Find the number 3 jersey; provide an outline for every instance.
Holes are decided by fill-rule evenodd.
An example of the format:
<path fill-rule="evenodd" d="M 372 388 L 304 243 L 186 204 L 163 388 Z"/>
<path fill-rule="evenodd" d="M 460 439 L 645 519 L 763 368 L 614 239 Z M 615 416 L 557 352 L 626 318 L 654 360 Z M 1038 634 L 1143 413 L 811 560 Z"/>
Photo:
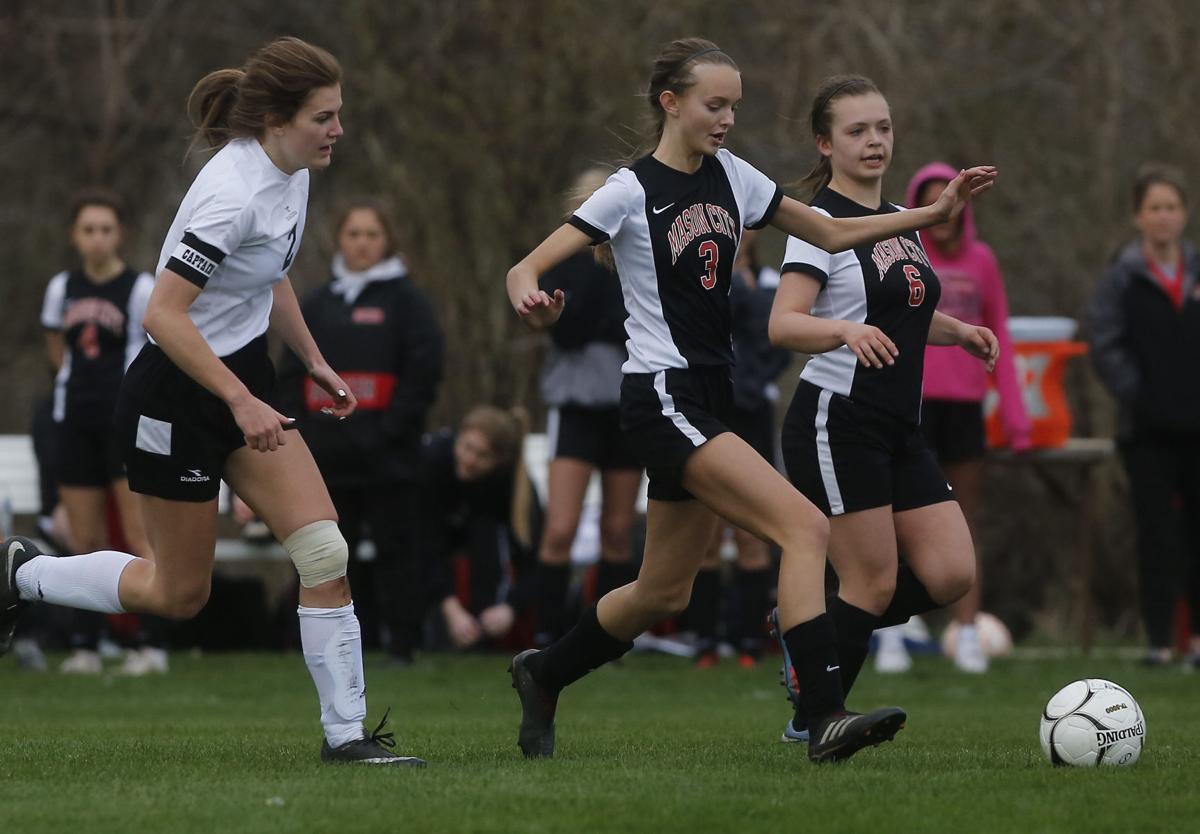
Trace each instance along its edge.
<path fill-rule="evenodd" d="M 817 386 L 887 412 L 915 425 L 919 423 L 925 345 L 932 319 L 940 294 L 940 285 L 917 234 L 912 231 L 890 239 L 833 254 L 792 236 L 788 240 L 781 273 L 798 272 L 819 280 L 821 287 L 810 313 L 819 318 L 869 324 L 880 329 L 894 342 L 899 352 L 894 365 L 881 368 L 863 367 L 851 349 L 845 345 L 810 358 L 800 377 Z M 868 208 L 826 187 L 816 195 L 810 206 L 834 218 L 885 214 L 904 210 L 886 201 L 877 209 Z"/>
<path fill-rule="evenodd" d="M 229 355 L 264 333 L 268 329 L 273 285 L 287 273 L 304 233 L 310 173 L 303 168 L 290 176 L 275 166 L 256 139 L 246 138 L 231 140 L 204 165 L 184 197 L 161 250 L 157 272 L 167 268 L 201 288 L 201 293 L 187 312 L 217 357 Z"/>
<path fill-rule="evenodd" d="M 649 155 L 614 173 L 567 221 L 597 243 L 611 241 L 616 269 L 621 281 L 625 307 L 628 359 L 621 368 L 625 374 L 657 372 L 664 369 L 733 364 L 729 295 L 732 269 L 743 228 L 760 228 L 769 222 L 783 197 L 778 185 L 745 161 L 722 149 L 714 157 L 703 156 L 700 168 L 694 173 L 679 172 Z"/>

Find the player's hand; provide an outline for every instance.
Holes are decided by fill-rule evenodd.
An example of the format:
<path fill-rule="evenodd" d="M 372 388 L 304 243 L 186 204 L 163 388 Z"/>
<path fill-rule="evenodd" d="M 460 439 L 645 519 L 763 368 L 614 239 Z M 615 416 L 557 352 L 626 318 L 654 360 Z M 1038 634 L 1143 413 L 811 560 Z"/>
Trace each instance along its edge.
<path fill-rule="evenodd" d="M 295 421 L 281 414 L 267 404 L 247 393 L 245 397 L 230 403 L 231 412 L 238 427 L 243 433 L 246 444 L 252 449 L 262 452 L 273 451 L 286 444 L 284 429 Z"/>
<path fill-rule="evenodd" d="M 477 620 L 464 608 L 456 597 L 449 597 L 442 603 L 442 611 L 452 643 L 460 650 L 471 647 L 481 639 L 483 632 Z"/>
<path fill-rule="evenodd" d="M 525 294 L 515 301 L 514 308 L 522 320 L 533 329 L 544 329 L 553 325 L 561 315 L 565 305 L 565 294 L 560 288 L 551 295 L 539 289 Z"/>
<path fill-rule="evenodd" d="M 313 367 L 309 372 L 310 378 L 333 398 L 335 405 L 321 409 L 323 413 L 345 419 L 357 409 L 357 400 L 350 388 L 329 366 L 322 364 Z"/>
<path fill-rule="evenodd" d="M 971 355 L 985 361 L 988 373 L 993 371 L 1000 352 L 998 340 L 994 334 L 988 327 L 963 324 L 959 332 L 958 344 Z"/>
<path fill-rule="evenodd" d="M 852 350 L 863 367 L 881 368 L 885 365 L 893 365 L 896 357 L 900 353 L 892 340 L 879 328 L 869 325 L 851 322 L 843 322 L 843 332 L 842 336 L 844 344 Z"/>
<path fill-rule="evenodd" d="M 515 620 L 515 612 L 511 605 L 504 603 L 500 603 L 482 611 L 479 618 L 479 622 L 487 636 L 494 639 L 505 636 L 511 629 Z"/>
<path fill-rule="evenodd" d="M 972 168 L 962 170 L 947 186 L 937 200 L 932 205 L 937 218 L 936 223 L 943 223 L 955 219 L 971 199 L 994 186 L 998 171 L 994 166 L 977 166 Z"/>

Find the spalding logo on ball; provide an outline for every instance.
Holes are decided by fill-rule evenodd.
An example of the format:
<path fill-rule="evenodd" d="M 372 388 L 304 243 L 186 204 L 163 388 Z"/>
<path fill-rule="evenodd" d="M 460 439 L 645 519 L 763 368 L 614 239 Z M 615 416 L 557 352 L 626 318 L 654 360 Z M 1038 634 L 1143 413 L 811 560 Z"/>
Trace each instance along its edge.
<path fill-rule="evenodd" d="M 1083 767 L 1132 765 L 1138 760 L 1144 745 L 1146 723 L 1140 707 L 1128 691 L 1113 682 L 1101 679 L 1086 679 L 1071 682 L 1052 697 L 1043 711 L 1040 724 L 1040 739 L 1043 750 L 1051 764 Z"/>

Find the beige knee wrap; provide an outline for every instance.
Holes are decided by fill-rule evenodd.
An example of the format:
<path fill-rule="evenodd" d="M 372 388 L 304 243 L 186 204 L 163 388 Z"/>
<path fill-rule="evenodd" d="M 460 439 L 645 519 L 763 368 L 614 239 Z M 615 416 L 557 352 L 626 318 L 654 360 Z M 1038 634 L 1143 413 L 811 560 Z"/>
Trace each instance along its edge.
<path fill-rule="evenodd" d="M 310 588 L 346 575 L 348 560 L 348 546 L 336 523 L 327 519 L 306 525 L 294 532 L 283 542 L 283 546 L 295 564 L 303 587 Z"/>

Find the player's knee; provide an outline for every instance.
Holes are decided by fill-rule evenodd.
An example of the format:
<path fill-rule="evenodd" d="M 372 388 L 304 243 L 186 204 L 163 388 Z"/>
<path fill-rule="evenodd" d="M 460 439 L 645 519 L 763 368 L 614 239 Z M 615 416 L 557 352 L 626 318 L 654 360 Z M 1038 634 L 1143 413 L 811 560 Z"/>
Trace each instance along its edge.
<path fill-rule="evenodd" d="M 176 621 L 184 621 L 192 619 L 198 615 L 207 603 L 210 593 L 210 586 L 207 582 L 203 584 L 190 587 L 176 587 L 170 591 L 161 605 L 161 609 L 158 613 L 165 618 Z"/>
<path fill-rule="evenodd" d="M 975 581 L 975 568 L 974 559 L 962 560 L 946 565 L 928 589 L 930 596 L 936 601 L 944 605 L 952 604 L 962 598 L 971 588 Z"/>
<path fill-rule="evenodd" d="M 560 554 L 569 554 L 576 532 L 570 525 L 557 522 L 550 522 L 543 531 L 542 546 L 542 551 L 548 553 L 550 557 L 549 561 L 558 561 L 554 558 Z"/>
<path fill-rule="evenodd" d="M 622 554 L 628 557 L 630 549 L 631 519 L 626 516 L 612 518 L 601 518 L 600 533 L 602 550 L 607 554 Z"/>
<path fill-rule="evenodd" d="M 884 611 L 892 601 L 896 588 L 896 579 L 894 570 L 876 573 L 865 582 L 861 592 L 856 595 L 858 601 L 865 610 L 876 612 Z"/>
<path fill-rule="evenodd" d="M 828 519 L 819 509 L 803 498 L 790 508 L 781 533 L 773 537 L 781 548 L 787 551 L 818 554 L 823 561 L 828 549 L 830 534 L 830 527 Z"/>
<path fill-rule="evenodd" d="M 307 525 L 292 533 L 282 544 L 296 567 L 302 586 L 310 589 L 341 578 L 346 575 L 349 554 L 347 544 L 336 523 L 329 520 L 321 520 Z"/>
<path fill-rule="evenodd" d="M 644 609 L 653 614 L 659 619 L 663 619 L 675 616 L 682 613 L 689 605 L 691 597 L 691 582 L 649 587 L 639 580 L 638 597 Z"/>

